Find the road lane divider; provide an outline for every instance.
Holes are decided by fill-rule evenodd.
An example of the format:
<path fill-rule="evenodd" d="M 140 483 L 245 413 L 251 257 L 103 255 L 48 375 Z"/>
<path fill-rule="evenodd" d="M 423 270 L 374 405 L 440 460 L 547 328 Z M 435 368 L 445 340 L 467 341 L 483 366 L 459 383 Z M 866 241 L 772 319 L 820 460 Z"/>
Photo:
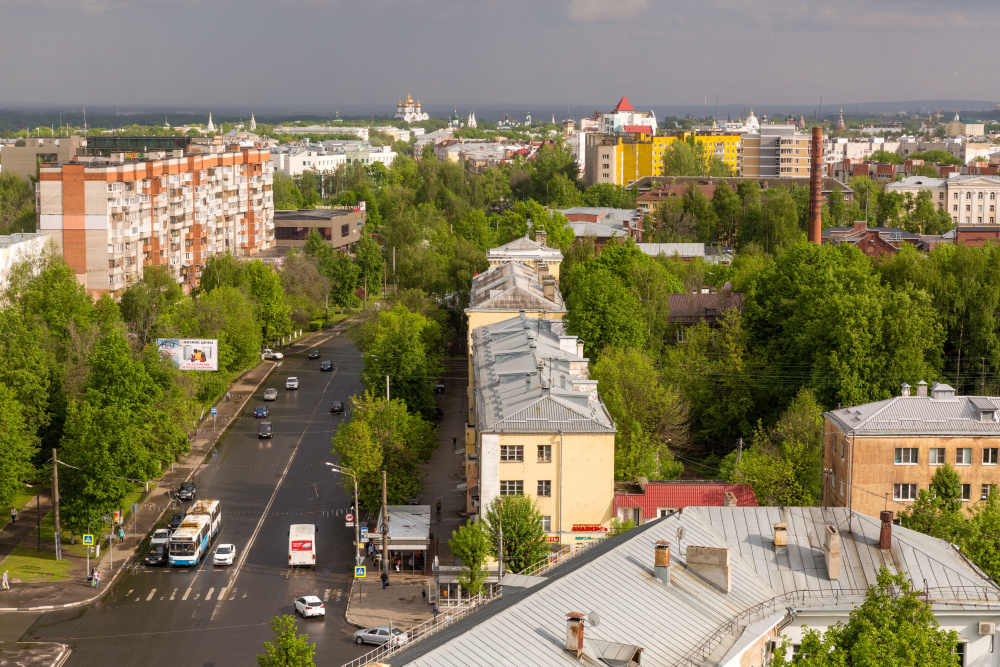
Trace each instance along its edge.
<path fill-rule="evenodd" d="M 148 595 L 146 599 L 147 602 L 151 600 L 153 597 L 157 589 L 153 588 Z"/>

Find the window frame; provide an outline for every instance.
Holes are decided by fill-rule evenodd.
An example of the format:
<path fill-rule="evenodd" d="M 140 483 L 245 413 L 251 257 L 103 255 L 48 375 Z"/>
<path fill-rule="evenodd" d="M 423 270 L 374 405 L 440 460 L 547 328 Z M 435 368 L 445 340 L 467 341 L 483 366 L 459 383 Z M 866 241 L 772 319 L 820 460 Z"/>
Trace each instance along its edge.
<path fill-rule="evenodd" d="M 508 463 L 512 462 L 517 463 L 524 463 L 523 449 L 523 445 L 500 445 L 499 460 L 502 463 Z M 511 456 L 511 451 L 513 451 L 513 459 Z"/>
<path fill-rule="evenodd" d="M 499 485 L 499 496 L 509 496 L 524 495 L 523 480 L 500 480 Z"/>
<path fill-rule="evenodd" d="M 960 447 L 956 449 L 955 466 L 971 466 L 972 464 L 971 454 L 972 448 L 970 447 Z M 962 460 L 959 459 L 961 454 Z"/>
<path fill-rule="evenodd" d="M 552 484 L 551 480 L 536 480 L 536 495 L 539 497 L 552 497 Z"/>
<path fill-rule="evenodd" d="M 967 484 L 963 483 L 961 486 L 961 500 L 964 502 L 971 502 L 971 483 Z"/>
<path fill-rule="evenodd" d="M 929 465 L 934 466 L 944 465 L 946 462 L 946 448 L 942 447 L 933 447 L 929 449 L 928 462 Z M 939 454 L 939 457 L 935 458 L 935 454 Z"/>
<path fill-rule="evenodd" d="M 896 447 L 894 450 L 894 465 L 919 465 L 919 448 L 911 447 Z"/>
<path fill-rule="evenodd" d="M 992 447 L 994 448 L 984 447 L 982 453 L 982 465 L 987 466 L 996 466 L 1000 461 L 1000 448 Z M 992 460 L 987 461 L 988 458 Z"/>
<path fill-rule="evenodd" d="M 893 483 L 893 500 L 896 501 L 911 502 L 917 499 L 919 488 L 917 483 Z M 904 486 L 909 495 L 905 497 L 901 494 L 904 488 Z"/>
<path fill-rule="evenodd" d="M 552 453 L 551 451 L 552 445 L 537 445 L 537 463 L 547 463 L 552 462 Z"/>

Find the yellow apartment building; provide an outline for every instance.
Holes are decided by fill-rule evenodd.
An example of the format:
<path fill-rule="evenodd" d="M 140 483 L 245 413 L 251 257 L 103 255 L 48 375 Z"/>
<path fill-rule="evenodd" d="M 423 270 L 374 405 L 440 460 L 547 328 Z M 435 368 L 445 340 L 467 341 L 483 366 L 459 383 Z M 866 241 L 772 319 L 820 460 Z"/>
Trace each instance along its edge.
<path fill-rule="evenodd" d="M 953 465 L 962 480 L 962 499 L 967 509 L 987 496 L 1000 482 L 1000 397 L 956 396 L 952 386 L 936 383 L 931 387 L 921 380 L 913 396 L 909 385 L 903 384 L 900 396 L 872 403 L 825 412 L 824 468 L 827 474 L 824 484 L 824 506 L 843 506 L 874 517 L 884 510 L 899 512 L 911 506 L 919 491 L 927 491 L 935 471 L 945 463 Z"/>
<path fill-rule="evenodd" d="M 498 495 L 527 495 L 537 502 L 549 541 L 564 547 L 585 544 L 606 532 L 611 522 L 614 492 L 614 443 L 616 428 L 597 392 L 597 381 L 589 379 L 588 359 L 583 356 L 583 342 L 565 334 L 562 321 L 519 315 L 507 320 L 478 327 L 472 334 L 473 378 L 475 453 L 467 454 L 468 504 L 471 513 L 483 512 Z"/>
<path fill-rule="evenodd" d="M 646 134 L 620 135 L 588 135 L 585 159 L 585 182 L 588 187 L 598 182 L 626 186 L 644 177 L 663 175 L 662 161 L 665 150 L 676 140 L 685 140 L 690 133 L 682 133 L 675 136 L 651 136 Z M 738 167 L 741 142 L 741 135 L 695 135 L 695 141 L 705 146 L 709 153 L 715 155 L 735 172 Z"/>

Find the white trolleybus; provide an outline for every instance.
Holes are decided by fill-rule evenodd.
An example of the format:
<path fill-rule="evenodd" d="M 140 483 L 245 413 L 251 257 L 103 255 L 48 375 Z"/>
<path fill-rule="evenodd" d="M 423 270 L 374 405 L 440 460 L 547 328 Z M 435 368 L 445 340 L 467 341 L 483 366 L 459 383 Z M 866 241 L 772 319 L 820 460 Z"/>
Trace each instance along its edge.
<path fill-rule="evenodd" d="M 192 566 L 198 564 L 203 556 L 208 553 L 212 539 L 217 535 L 221 524 L 221 506 L 218 500 L 201 500 L 192 505 L 191 509 L 177 529 L 171 536 L 168 543 L 169 563 L 174 566 Z"/>
<path fill-rule="evenodd" d="M 289 544 L 288 563 L 290 567 L 303 566 L 315 567 L 316 562 L 316 545 L 315 541 L 316 531 L 316 526 L 312 524 L 292 524 L 289 530 Z"/>

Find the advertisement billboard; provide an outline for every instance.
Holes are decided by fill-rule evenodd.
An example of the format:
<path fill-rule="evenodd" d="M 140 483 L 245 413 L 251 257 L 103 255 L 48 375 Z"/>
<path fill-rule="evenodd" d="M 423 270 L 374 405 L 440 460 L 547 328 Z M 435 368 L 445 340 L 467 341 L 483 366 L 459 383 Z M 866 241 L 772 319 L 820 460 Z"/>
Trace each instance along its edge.
<path fill-rule="evenodd" d="M 157 347 L 160 353 L 170 358 L 180 370 L 213 371 L 218 371 L 218 341 L 214 339 L 195 339 L 157 338 Z"/>

